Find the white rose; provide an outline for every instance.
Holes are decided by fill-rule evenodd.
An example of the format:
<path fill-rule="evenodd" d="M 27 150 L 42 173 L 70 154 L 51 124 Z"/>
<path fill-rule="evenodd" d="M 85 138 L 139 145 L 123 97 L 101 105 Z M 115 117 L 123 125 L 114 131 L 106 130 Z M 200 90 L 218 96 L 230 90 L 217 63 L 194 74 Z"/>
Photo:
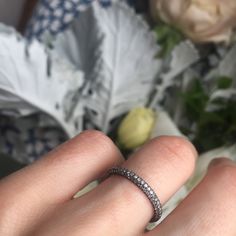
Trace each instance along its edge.
<path fill-rule="evenodd" d="M 236 0 L 150 0 L 151 4 L 151 10 L 152 14 L 155 18 L 159 17 L 164 21 L 177 27 L 184 33 L 193 40 L 197 42 L 229 42 L 231 38 L 233 30 L 236 25 Z"/>

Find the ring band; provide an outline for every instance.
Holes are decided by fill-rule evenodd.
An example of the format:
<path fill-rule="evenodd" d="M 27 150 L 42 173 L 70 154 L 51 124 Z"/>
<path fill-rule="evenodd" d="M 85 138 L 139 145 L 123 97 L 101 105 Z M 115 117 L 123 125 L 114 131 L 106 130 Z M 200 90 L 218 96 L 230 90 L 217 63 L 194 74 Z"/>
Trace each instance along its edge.
<path fill-rule="evenodd" d="M 119 175 L 125 177 L 132 182 L 143 191 L 145 195 L 146 195 L 153 206 L 154 210 L 154 214 L 152 219 L 151 219 L 150 223 L 158 221 L 161 218 L 162 214 L 162 206 L 160 201 L 153 189 L 151 188 L 147 182 L 142 179 L 142 178 L 132 171 L 122 167 L 112 167 L 108 172 L 108 176 L 113 175 Z"/>

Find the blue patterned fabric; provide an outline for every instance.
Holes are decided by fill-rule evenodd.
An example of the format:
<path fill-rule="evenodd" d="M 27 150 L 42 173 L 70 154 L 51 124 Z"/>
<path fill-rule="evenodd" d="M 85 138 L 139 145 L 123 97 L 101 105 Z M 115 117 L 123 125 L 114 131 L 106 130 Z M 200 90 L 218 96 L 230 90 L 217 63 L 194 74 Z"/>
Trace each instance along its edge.
<path fill-rule="evenodd" d="M 26 33 L 26 37 L 30 40 L 34 38 L 41 39 L 46 32 L 48 32 L 53 35 L 55 35 L 60 32 L 66 29 L 73 19 L 79 17 L 79 13 L 87 8 L 94 0 L 41 0 L 38 5 L 34 14 L 28 26 Z M 97 0 L 101 5 L 101 7 L 110 7 L 112 0 Z"/>
<path fill-rule="evenodd" d="M 63 142 L 66 141 L 66 137 L 63 131 L 59 129 L 51 127 L 40 127 L 38 122 L 39 118 L 38 115 L 32 115 L 32 116 L 21 118 L 13 118 L 2 116 L 0 116 L 0 135 L 1 137 L 0 142 L 1 152 L 2 152 L 12 157 L 16 160 L 20 162 L 25 164 L 30 163 L 36 160 Z"/>

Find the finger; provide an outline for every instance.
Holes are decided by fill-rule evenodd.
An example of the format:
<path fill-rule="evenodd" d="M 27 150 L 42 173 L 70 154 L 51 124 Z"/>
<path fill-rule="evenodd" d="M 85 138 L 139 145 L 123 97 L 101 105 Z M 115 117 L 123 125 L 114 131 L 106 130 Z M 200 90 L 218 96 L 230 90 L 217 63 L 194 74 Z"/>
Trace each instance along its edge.
<path fill-rule="evenodd" d="M 35 214 L 39 215 L 47 209 L 48 209 L 48 205 L 60 203 L 72 198 L 72 197 L 77 191 L 96 178 L 100 176 L 109 168 L 114 165 L 121 163 L 123 159 L 119 151 L 108 137 L 97 131 L 86 131 L 81 134 L 70 141 L 62 145 L 34 164 L 14 174 L 3 180 L 0 184 L 0 206 L 2 216 L 5 208 L 6 210 L 5 218 L 14 217 L 13 213 L 17 219 L 17 215 L 21 216 L 20 220 L 18 219 L 17 225 L 20 224 L 22 228 L 25 224 L 29 224 L 29 220 L 33 221 Z"/>
<path fill-rule="evenodd" d="M 236 235 L 236 226 L 235 222 L 236 214 L 236 165 L 228 159 L 216 159 L 210 166 L 208 173 L 202 181 L 180 205 L 175 209 L 173 213 L 162 222 L 154 231 L 147 233 L 146 236 L 167 235 L 172 235 L 179 236 L 186 235 L 197 236 L 201 235 L 214 236 L 232 236 Z"/>
<path fill-rule="evenodd" d="M 94 235 L 95 231 L 97 236 L 102 235 L 120 235 L 124 236 L 139 235 L 143 232 L 146 225 L 152 217 L 153 213 L 152 205 L 142 191 L 136 186 L 124 177 L 118 176 L 111 176 L 103 182 L 96 188 L 85 196 L 75 200 L 69 203 L 50 220 L 40 227 L 39 234 L 34 235 L 56 235 L 62 231 L 67 235 Z M 142 177 L 156 192 L 162 203 L 164 203 L 172 196 L 189 177 L 193 171 L 196 157 L 196 152 L 192 145 L 186 140 L 182 138 L 172 137 L 163 137 L 153 140 L 147 144 L 122 165 L 132 170 Z M 70 225 L 65 228 L 62 223 Z"/>

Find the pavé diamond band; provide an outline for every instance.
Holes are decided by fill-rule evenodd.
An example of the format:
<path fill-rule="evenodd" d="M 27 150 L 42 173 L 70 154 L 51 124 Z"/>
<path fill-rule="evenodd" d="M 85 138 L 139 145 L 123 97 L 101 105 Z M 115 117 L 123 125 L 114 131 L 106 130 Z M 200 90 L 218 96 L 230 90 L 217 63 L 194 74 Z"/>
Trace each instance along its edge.
<path fill-rule="evenodd" d="M 108 172 L 108 176 L 113 175 L 119 175 L 125 177 L 132 182 L 144 192 L 144 193 L 148 198 L 153 206 L 154 210 L 154 214 L 153 217 L 150 222 L 155 222 L 159 220 L 161 218 L 162 214 L 162 206 L 160 201 L 153 189 L 150 187 L 148 183 L 135 173 L 132 171 L 122 167 L 112 167 Z"/>

